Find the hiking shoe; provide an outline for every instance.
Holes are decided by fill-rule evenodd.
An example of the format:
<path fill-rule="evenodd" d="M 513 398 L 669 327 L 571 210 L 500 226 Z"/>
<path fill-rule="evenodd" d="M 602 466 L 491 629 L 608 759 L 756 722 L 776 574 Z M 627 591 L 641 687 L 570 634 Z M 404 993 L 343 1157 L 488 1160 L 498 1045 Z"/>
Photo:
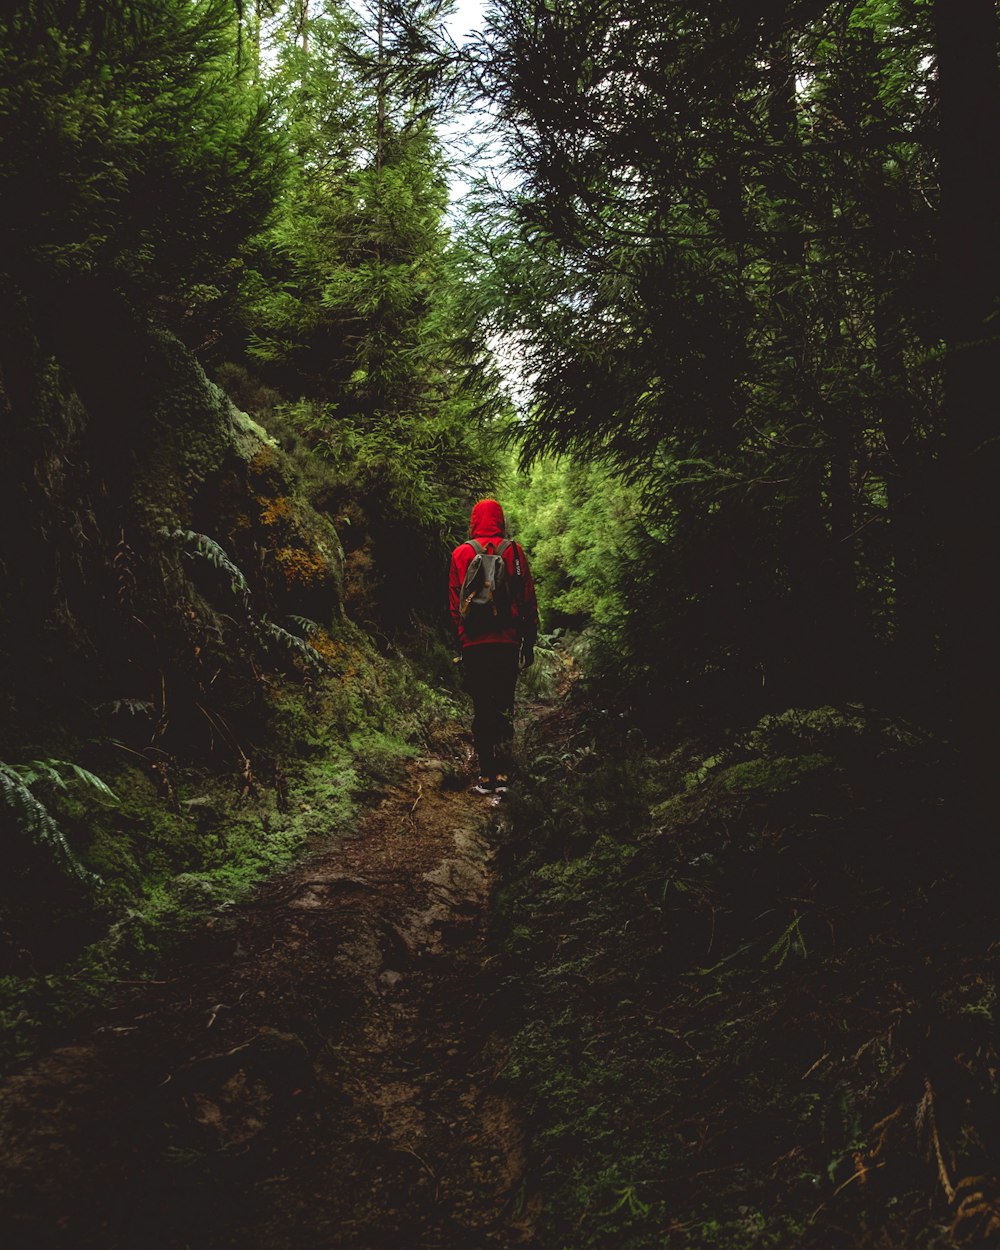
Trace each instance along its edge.
<path fill-rule="evenodd" d="M 500 794 L 506 793 L 509 788 L 509 778 L 504 774 L 498 774 L 495 779 L 494 786 L 494 792 Z"/>
<path fill-rule="evenodd" d="M 489 777 L 480 777 L 477 782 L 470 787 L 470 792 L 477 794 L 486 795 L 495 793 L 496 786 L 494 780 Z"/>

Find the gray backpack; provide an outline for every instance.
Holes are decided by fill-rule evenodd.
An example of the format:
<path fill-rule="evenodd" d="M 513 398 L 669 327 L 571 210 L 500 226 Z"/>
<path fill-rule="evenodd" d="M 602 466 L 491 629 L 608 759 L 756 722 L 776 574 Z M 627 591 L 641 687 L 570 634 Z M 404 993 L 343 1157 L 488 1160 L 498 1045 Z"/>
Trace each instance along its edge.
<path fill-rule="evenodd" d="M 494 552 L 490 552 L 475 540 L 468 540 L 475 554 L 466 571 L 460 595 L 460 609 L 466 633 L 472 637 L 509 626 L 514 620 L 510 579 L 503 558 L 505 552 L 512 544 L 510 539 L 504 539 Z"/>

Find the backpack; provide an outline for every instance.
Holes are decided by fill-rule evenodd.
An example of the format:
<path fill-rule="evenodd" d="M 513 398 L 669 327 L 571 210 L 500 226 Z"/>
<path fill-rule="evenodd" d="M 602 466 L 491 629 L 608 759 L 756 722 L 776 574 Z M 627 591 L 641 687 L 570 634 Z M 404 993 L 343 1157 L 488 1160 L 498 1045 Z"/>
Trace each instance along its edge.
<path fill-rule="evenodd" d="M 472 637 L 508 626 L 514 621 L 512 583 L 502 556 L 511 545 L 511 540 L 505 538 L 494 552 L 489 552 L 475 539 L 468 541 L 475 554 L 466 571 L 460 594 L 460 609 L 466 633 Z"/>

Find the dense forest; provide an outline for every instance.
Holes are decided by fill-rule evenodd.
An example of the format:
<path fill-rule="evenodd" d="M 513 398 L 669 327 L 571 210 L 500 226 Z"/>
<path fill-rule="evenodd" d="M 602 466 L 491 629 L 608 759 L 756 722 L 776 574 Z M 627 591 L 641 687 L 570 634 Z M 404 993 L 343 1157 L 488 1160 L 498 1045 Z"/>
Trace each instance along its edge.
<path fill-rule="evenodd" d="M 1000 355 L 1000 15 L 989 0 L 491 0 L 481 8 L 431 0 L 11 0 L 0 15 L 0 956 L 0 1190 L 17 1246 L 564 1248 L 950 1247 L 1000 1244 L 998 962 L 992 882 L 1000 598 L 993 572 L 1000 449 L 989 414 Z M 536 664 L 520 674 L 515 783 L 501 804 L 471 796 L 470 712 L 448 609 L 448 561 L 477 500 L 491 495 L 530 558 L 543 619 Z"/>

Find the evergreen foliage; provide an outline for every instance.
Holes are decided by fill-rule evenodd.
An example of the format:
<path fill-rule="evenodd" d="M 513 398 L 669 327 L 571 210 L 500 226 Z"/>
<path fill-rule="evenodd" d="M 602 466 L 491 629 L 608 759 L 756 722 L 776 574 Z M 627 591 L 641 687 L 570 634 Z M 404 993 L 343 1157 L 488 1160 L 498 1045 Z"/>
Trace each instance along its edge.
<path fill-rule="evenodd" d="M 203 307 L 233 300 L 243 243 L 267 218 L 278 183 L 277 147 L 263 97 L 244 78 L 236 64 L 234 12 L 227 0 L 83 3 L 78 0 L 15 0 L 0 18 L 0 80 L 5 84 L 0 105 L 0 236 L 6 301 L 15 290 L 33 306 L 47 309 L 75 281 L 101 282 L 148 309 L 154 300 L 179 328 L 195 314 L 204 330 Z"/>
<path fill-rule="evenodd" d="M 526 457 L 556 451 L 603 458 L 637 486 L 644 514 L 621 580 L 629 592 L 629 656 L 638 659 L 646 677 L 699 705 L 719 684 L 739 693 L 740 717 L 808 693 L 812 699 L 881 690 L 886 697 L 934 700 L 931 666 L 946 617 L 942 578 L 942 320 L 932 275 L 938 272 L 935 49 L 929 4 L 780 4 L 757 12 L 735 4 L 560 5 L 506 0 L 493 4 L 479 54 L 518 183 L 480 216 L 481 244 L 493 259 L 491 312 L 523 348 L 534 400 L 523 418 Z M 642 554 L 653 542 L 669 562 L 666 599 L 642 580 Z"/>
<path fill-rule="evenodd" d="M 529 474 L 514 475 L 505 496 L 508 531 L 516 536 L 530 554 L 533 575 L 539 587 L 540 610 L 545 629 L 579 630 L 593 624 L 603 636 L 612 635 L 621 621 L 622 591 L 616 566 L 634 538 L 633 528 L 639 507 L 635 491 L 600 464 L 587 464 L 566 458 L 541 460 Z M 643 552 L 650 563 L 657 563 L 660 553 L 652 543 Z"/>
<path fill-rule="evenodd" d="M 129 797 L 120 825 L 68 799 L 77 862 L 53 814 L 16 769 L 2 774 L 12 855 L 27 831 L 72 876 L 81 862 L 102 872 L 106 910 L 83 916 L 75 896 L 60 894 L 59 959 L 77 952 L 103 924 L 131 934 L 133 906 L 163 917 L 187 912 L 171 877 L 203 871 L 244 887 L 299 848 L 305 836 L 347 822 L 365 789 L 385 780 L 451 698 L 455 677 L 442 641 L 446 550 L 464 531 L 471 499 L 491 486 L 498 459 L 485 428 L 504 405 L 464 300 L 476 259 L 463 254 L 448 225 L 445 157 L 437 136 L 451 71 L 438 46 L 442 3 L 378 4 L 367 14 L 343 3 L 233 5 L 226 0 L 17 0 L 0 14 L 0 418 L 6 452 L 0 460 L 0 658 L 4 663 L 3 742 L 115 766 L 115 789 Z M 36 947 L 44 882 L 21 896 L 2 892 L 0 937 Z M 383 649 L 404 641 L 436 675 L 434 691 L 401 659 L 376 655 L 374 636 Z M 226 380 L 258 421 L 234 410 L 203 370 Z M 185 804 L 202 787 L 226 820 Z M 296 783 L 312 798 L 300 814 L 287 795 Z"/>
<path fill-rule="evenodd" d="M 393 634 L 406 634 L 414 610 L 426 620 L 439 615 L 441 596 L 430 589 L 448 548 L 465 529 L 468 502 L 491 487 L 497 458 L 482 434 L 486 424 L 503 411 L 503 402 L 466 302 L 473 262 L 453 237 L 446 220 L 446 165 L 436 131 L 446 115 L 446 61 L 435 48 L 442 4 L 374 5 L 362 16 L 346 6 L 329 3 L 310 13 L 308 38 L 278 38 L 276 71 L 268 83 L 276 95 L 290 151 L 291 171 L 271 231 L 259 239 L 260 266 L 248 274 L 248 363 L 293 400 L 284 418 L 324 461 L 325 497 L 333 513 L 351 522 L 343 534 L 353 606 L 368 623 Z"/>

